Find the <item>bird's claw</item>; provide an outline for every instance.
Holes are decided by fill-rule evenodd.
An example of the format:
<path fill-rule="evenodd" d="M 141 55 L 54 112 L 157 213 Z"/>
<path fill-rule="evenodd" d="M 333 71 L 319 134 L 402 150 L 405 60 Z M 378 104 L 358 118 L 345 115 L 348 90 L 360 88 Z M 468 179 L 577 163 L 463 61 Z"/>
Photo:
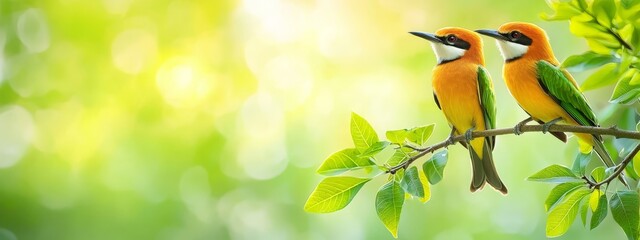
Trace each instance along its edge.
<path fill-rule="evenodd" d="M 469 143 L 470 143 L 473 138 L 473 132 L 474 128 L 470 128 L 472 129 L 467 130 L 464 135 L 465 137 L 466 142 Z"/>
<path fill-rule="evenodd" d="M 557 118 L 553 120 L 543 124 L 542 133 L 545 134 L 548 132 L 549 132 L 549 128 L 554 125 L 558 122 L 562 120 L 562 118 Z"/>
<path fill-rule="evenodd" d="M 514 134 L 516 135 L 520 135 L 524 132 L 521 131 L 521 127 L 525 124 L 518 123 L 514 128 Z"/>
<path fill-rule="evenodd" d="M 520 129 L 529 122 L 533 120 L 533 118 L 531 117 L 527 117 L 529 118 L 525 119 L 517 124 L 515 125 L 514 130 L 515 135 L 520 135 L 524 132 Z"/>

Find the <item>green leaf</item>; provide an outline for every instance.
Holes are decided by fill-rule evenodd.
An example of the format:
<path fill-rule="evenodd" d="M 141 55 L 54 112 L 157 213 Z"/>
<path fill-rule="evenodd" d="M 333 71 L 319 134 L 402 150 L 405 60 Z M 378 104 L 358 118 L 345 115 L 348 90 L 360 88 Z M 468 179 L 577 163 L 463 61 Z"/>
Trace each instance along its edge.
<path fill-rule="evenodd" d="M 395 166 L 405 161 L 413 155 L 412 150 L 408 148 L 403 147 L 399 149 L 396 149 L 394 153 L 386 162 L 387 165 L 391 166 Z"/>
<path fill-rule="evenodd" d="M 636 181 L 640 178 L 636 172 L 635 173 L 635 168 L 633 164 L 633 159 L 632 162 L 625 167 L 625 171 L 623 172 L 627 175 L 626 176 Z"/>
<path fill-rule="evenodd" d="M 574 3 L 575 1 L 575 5 L 579 7 L 582 10 L 586 10 L 588 7 L 588 5 L 586 1 L 584 0 L 573 0 Z"/>
<path fill-rule="evenodd" d="M 615 16 L 616 12 L 616 5 L 614 1 L 615 0 L 597 0 L 593 2 L 592 9 L 593 12 L 596 16 L 597 21 L 606 27 L 611 27 L 611 23 Z"/>
<path fill-rule="evenodd" d="M 635 102 L 640 94 L 640 86 L 634 86 L 630 84 L 632 77 L 638 72 L 634 69 L 630 69 L 626 72 L 625 72 L 618 82 L 614 89 L 613 93 L 609 101 L 613 103 L 627 104 L 630 103 Z"/>
<path fill-rule="evenodd" d="M 402 130 L 391 130 L 386 132 L 386 137 L 390 142 L 398 144 L 403 144 L 409 133 L 409 131 L 405 129 L 400 129 Z"/>
<path fill-rule="evenodd" d="M 600 196 L 604 194 L 600 189 L 594 189 L 591 194 L 590 194 L 588 203 L 593 213 L 594 212 L 598 209 L 597 208 L 599 205 Z"/>
<path fill-rule="evenodd" d="M 545 209 L 547 212 L 553 209 L 558 203 L 562 201 L 564 197 L 576 190 L 586 185 L 580 182 L 566 182 L 568 183 L 563 183 L 559 184 L 552 189 L 549 194 L 546 200 L 545 201 Z"/>
<path fill-rule="evenodd" d="M 403 179 L 405 173 L 405 169 L 401 168 L 393 174 L 389 174 L 388 179 L 386 180 L 390 181 L 393 180 L 399 182 Z"/>
<path fill-rule="evenodd" d="M 609 46 L 611 45 L 609 41 L 611 40 L 602 40 L 598 39 L 586 38 L 587 44 L 590 50 L 595 52 L 599 54 L 610 54 L 614 53 L 617 48 L 611 49 Z"/>
<path fill-rule="evenodd" d="M 360 175 L 358 175 L 359 177 L 368 178 L 374 178 L 383 174 L 386 174 L 389 169 L 386 167 L 378 165 L 373 165 L 369 166 L 363 167 L 361 173 L 357 173 Z"/>
<path fill-rule="evenodd" d="M 605 172 L 605 168 L 602 166 L 595 168 L 591 171 L 591 179 L 592 177 L 594 181 L 599 182 L 603 180 L 607 177 L 607 174 Z"/>
<path fill-rule="evenodd" d="M 613 194 L 610 201 L 610 207 L 613 218 L 624 231 L 628 238 L 634 240 L 638 239 L 639 211 L 640 211 L 639 204 L 639 196 L 637 192 L 629 190 L 624 191 L 619 191 Z"/>
<path fill-rule="evenodd" d="M 638 176 L 639 174 L 640 176 L 640 154 L 636 154 L 632 160 L 633 168 L 634 166 L 634 170 Z"/>
<path fill-rule="evenodd" d="M 304 210 L 308 212 L 321 213 L 327 213 L 339 210 L 347 206 L 352 200 L 364 184 L 372 179 L 349 177 L 329 177 L 322 180 L 311 194 L 304 207 Z"/>
<path fill-rule="evenodd" d="M 628 43 L 633 42 L 634 34 L 634 28 L 633 24 L 627 24 L 623 26 L 625 27 L 619 27 L 617 31 L 618 35 L 625 41 Z"/>
<path fill-rule="evenodd" d="M 621 0 L 621 4 L 623 8 L 628 9 L 632 7 L 633 6 L 637 5 L 640 1 L 636 0 Z"/>
<path fill-rule="evenodd" d="M 558 165 L 552 165 L 544 169 L 543 169 L 527 178 L 527 180 L 531 181 L 535 181 L 555 183 L 561 183 L 573 181 L 581 181 L 581 179 L 576 176 L 570 169 L 564 166 Z"/>
<path fill-rule="evenodd" d="M 371 147 L 374 143 L 379 142 L 378 135 L 368 122 L 363 118 L 355 113 L 352 113 L 350 126 L 351 134 L 354 143 L 357 150 L 362 153 Z"/>
<path fill-rule="evenodd" d="M 591 153 L 586 154 L 579 152 L 575 159 L 572 167 L 572 171 L 578 175 L 580 176 L 585 174 L 585 170 L 591 158 Z"/>
<path fill-rule="evenodd" d="M 447 163 L 448 155 L 447 149 L 434 154 L 430 159 L 423 164 L 423 169 L 429 181 L 432 185 L 436 184 L 442 180 L 443 176 L 444 169 Z"/>
<path fill-rule="evenodd" d="M 419 172 L 417 167 L 413 166 L 406 171 L 405 172 L 404 176 L 401 182 L 401 186 L 405 191 L 413 196 L 420 198 L 424 198 L 425 194 L 423 185 L 421 181 L 420 180 Z"/>
<path fill-rule="evenodd" d="M 591 192 L 590 190 L 585 187 L 577 190 L 572 193 L 562 202 L 550 212 L 547 218 L 546 231 L 547 237 L 555 237 L 563 235 L 568 229 L 571 225 L 575 219 L 578 213 L 579 208 L 579 204 L 582 199 Z"/>
<path fill-rule="evenodd" d="M 579 72 L 599 67 L 605 64 L 617 61 L 617 58 L 611 55 L 599 54 L 592 51 L 589 51 L 579 55 L 574 55 L 569 57 L 562 63 L 562 67 L 570 71 Z"/>
<path fill-rule="evenodd" d="M 634 29 L 634 35 L 632 38 L 632 42 L 630 43 L 632 46 L 636 46 L 640 45 L 640 26 L 639 26 L 636 21 L 635 31 Z M 637 55 L 640 50 L 640 48 L 638 48 L 636 47 L 633 52 L 633 54 Z M 636 11 L 636 14 L 640 13 L 640 7 L 635 7 Z M 640 6 L 640 5 L 636 5 L 639 6 Z"/>
<path fill-rule="evenodd" d="M 640 74 L 636 73 L 632 76 L 632 77 L 630 81 L 629 82 L 630 85 L 635 86 L 640 84 Z"/>
<path fill-rule="evenodd" d="M 430 200 L 431 197 L 430 184 L 428 181 L 428 179 L 425 174 L 424 171 L 420 170 L 419 171 L 419 179 L 423 187 L 424 191 L 424 197 L 420 198 L 419 200 L 423 203 L 425 203 Z"/>
<path fill-rule="evenodd" d="M 607 198 L 605 194 L 604 194 L 599 197 L 598 205 L 596 210 L 593 214 L 591 218 L 590 229 L 594 229 L 595 228 L 606 218 L 608 211 L 608 202 Z"/>
<path fill-rule="evenodd" d="M 381 187 L 376 196 L 376 208 L 377 214 L 379 218 L 392 235 L 397 239 L 398 225 L 402 208 L 404 201 L 404 191 L 400 185 L 395 181 L 391 181 Z"/>
<path fill-rule="evenodd" d="M 564 2 L 552 2 L 551 5 L 552 3 L 551 9 L 555 9 L 555 13 L 551 16 L 543 12 L 540 16 L 542 19 L 548 21 L 567 20 L 573 17 L 581 14 L 580 10 L 576 8 L 568 3 Z"/>
<path fill-rule="evenodd" d="M 591 173 L 591 176 L 594 181 L 599 182 L 605 179 L 607 175 L 605 172 L 605 168 L 603 166 L 599 166 L 599 167 L 594 168 Z"/>
<path fill-rule="evenodd" d="M 582 83 L 580 87 L 582 91 L 586 91 L 595 89 L 607 86 L 615 83 L 618 78 L 617 68 L 617 64 L 613 63 L 610 63 L 605 65 L 598 70 L 592 74 Z"/>
<path fill-rule="evenodd" d="M 587 222 L 588 206 L 588 204 L 584 203 L 584 200 L 581 204 L 580 202 L 580 215 L 583 226 L 585 226 L 586 228 Z"/>
<path fill-rule="evenodd" d="M 355 149 L 351 148 L 349 149 L 345 149 L 335 153 L 328 157 L 317 170 L 317 173 L 324 175 L 335 175 L 351 170 L 359 169 L 368 166 L 376 165 L 370 158 L 366 157 L 359 157 L 359 152 Z"/>
<path fill-rule="evenodd" d="M 374 156 L 383 150 L 388 146 L 389 146 L 390 142 L 384 141 L 380 141 L 373 144 L 373 145 L 366 150 L 360 154 L 360 157 L 372 157 Z"/>
<path fill-rule="evenodd" d="M 415 142 L 419 145 L 423 145 L 428 140 L 432 133 L 434 129 L 435 124 L 432 124 L 424 126 L 421 127 L 413 128 L 410 133 L 407 137 L 411 142 Z"/>
<path fill-rule="evenodd" d="M 600 42 L 609 48 L 616 49 L 621 46 L 620 45 L 616 38 L 608 33 L 608 29 L 592 21 L 581 21 L 572 20 L 570 23 L 570 30 L 575 36 L 602 41 Z"/>

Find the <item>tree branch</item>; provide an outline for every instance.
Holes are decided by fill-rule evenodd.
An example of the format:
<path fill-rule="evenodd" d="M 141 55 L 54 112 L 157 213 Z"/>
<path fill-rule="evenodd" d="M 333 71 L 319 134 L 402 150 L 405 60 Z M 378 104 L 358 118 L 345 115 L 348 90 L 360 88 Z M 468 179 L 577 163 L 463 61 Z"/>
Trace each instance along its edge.
<path fill-rule="evenodd" d="M 609 183 L 620 175 L 625 169 L 628 164 L 632 161 L 634 157 L 640 150 L 640 144 L 638 144 L 625 158 L 621 163 L 616 166 L 616 168 L 615 172 L 610 175 L 610 176 L 598 183 L 595 183 L 589 180 L 587 182 L 590 186 L 592 188 L 598 188 L 603 185 Z"/>
<path fill-rule="evenodd" d="M 613 127 L 608 128 L 584 126 L 564 125 L 558 125 L 550 125 L 549 132 L 561 132 L 586 133 L 600 135 L 609 135 L 618 138 L 636 139 L 640 141 L 640 132 L 623 130 Z M 458 142 L 464 142 L 466 140 L 464 135 L 457 135 L 452 138 L 424 148 L 419 148 L 413 149 L 418 152 L 418 154 L 397 165 L 390 168 L 385 172 L 388 173 L 394 174 L 401 169 L 405 169 L 418 159 L 429 153 L 432 153 L 437 150 L 445 148 Z M 471 138 L 485 137 L 515 134 L 515 127 L 513 128 L 494 129 L 481 131 L 474 131 Z M 543 125 L 525 125 L 520 128 L 521 132 L 543 132 Z M 631 159 L 640 149 L 640 145 L 626 157 Z M 622 172 L 626 166 L 631 160 L 625 159 L 620 165 L 624 164 L 623 170 L 616 169 Z"/>

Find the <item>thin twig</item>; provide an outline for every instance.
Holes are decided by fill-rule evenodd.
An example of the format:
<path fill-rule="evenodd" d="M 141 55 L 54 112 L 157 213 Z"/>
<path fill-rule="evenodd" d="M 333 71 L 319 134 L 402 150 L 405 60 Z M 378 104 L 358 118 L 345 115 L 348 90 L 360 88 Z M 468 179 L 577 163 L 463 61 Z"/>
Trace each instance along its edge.
<path fill-rule="evenodd" d="M 605 179 L 600 182 L 596 183 L 592 181 L 587 181 L 591 188 L 598 188 L 603 185 L 609 183 L 620 175 L 625 169 L 628 164 L 632 161 L 634 157 L 640 150 L 640 144 L 638 144 L 625 158 L 621 163 L 616 166 L 616 169 L 614 173 L 613 173 Z"/>
<path fill-rule="evenodd" d="M 640 132 L 623 130 L 616 127 L 605 128 L 599 127 L 584 126 L 564 125 L 557 124 L 550 126 L 549 131 L 552 132 L 562 132 L 585 133 L 599 135 L 609 135 L 618 138 L 636 139 L 640 141 Z M 395 174 L 399 169 L 405 169 L 415 161 L 427 154 L 454 144 L 458 142 L 462 142 L 466 140 L 464 135 L 458 135 L 453 137 L 450 141 L 446 140 L 424 148 L 416 149 L 414 150 L 418 152 L 418 154 L 395 166 L 390 167 L 386 172 L 387 173 Z M 480 131 L 474 131 L 471 138 L 485 137 L 515 134 L 515 128 L 503 128 L 501 129 L 495 129 Z M 543 132 L 543 125 L 525 125 L 520 128 L 521 132 Z M 635 155 L 635 152 L 631 152 L 630 155 Z M 636 149 L 633 150 L 637 152 Z"/>

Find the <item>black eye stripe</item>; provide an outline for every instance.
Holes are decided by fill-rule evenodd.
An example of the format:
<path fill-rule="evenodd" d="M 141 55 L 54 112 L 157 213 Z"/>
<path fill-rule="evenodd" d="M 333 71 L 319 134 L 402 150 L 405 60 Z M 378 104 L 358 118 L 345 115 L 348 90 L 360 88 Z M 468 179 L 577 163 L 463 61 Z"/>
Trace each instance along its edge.
<path fill-rule="evenodd" d="M 456 35 L 451 34 L 450 35 L 440 36 L 436 36 L 437 38 L 441 40 L 442 43 L 448 45 L 453 46 L 457 48 L 468 50 L 471 47 L 469 43 L 462 39 L 455 36 Z M 453 37 L 456 39 L 452 42 L 449 41 L 449 37 Z"/>
<path fill-rule="evenodd" d="M 521 32 L 517 31 L 513 31 L 505 33 L 500 33 L 504 38 L 509 40 L 511 42 L 517 43 L 523 45 L 530 46 L 532 43 L 532 39 L 527 36 Z M 514 36 L 514 32 L 516 35 L 518 36 Z"/>

